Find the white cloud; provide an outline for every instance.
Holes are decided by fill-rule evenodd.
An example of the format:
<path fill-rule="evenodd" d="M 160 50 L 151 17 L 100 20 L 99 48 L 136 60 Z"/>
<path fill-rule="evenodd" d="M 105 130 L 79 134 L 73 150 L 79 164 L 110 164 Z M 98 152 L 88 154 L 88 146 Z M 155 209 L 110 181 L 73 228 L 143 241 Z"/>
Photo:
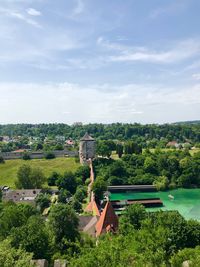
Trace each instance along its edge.
<path fill-rule="evenodd" d="M 64 56 L 60 59 L 58 54 L 71 50 L 80 48 L 82 44 L 78 39 L 78 37 L 74 37 L 70 32 L 60 30 L 52 28 L 47 30 L 41 29 L 38 32 L 38 29 L 34 29 L 34 32 L 27 37 L 24 33 L 24 29 L 21 29 L 23 25 L 17 25 L 13 24 L 7 25 L 6 27 L 0 24 L 0 57 L 1 63 L 19 63 L 36 67 L 42 69 L 69 69 L 69 64 L 65 61 L 65 57 L 67 60 L 67 56 Z M 20 14 L 15 14 L 18 18 L 23 19 Z M 27 32 L 27 28 L 25 31 Z"/>
<path fill-rule="evenodd" d="M 114 54 L 107 57 L 107 60 L 112 62 L 127 62 L 136 61 L 156 63 L 176 63 L 190 58 L 195 56 L 195 55 L 199 54 L 200 50 L 200 44 L 199 40 L 194 39 L 184 40 L 186 41 L 177 42 L 169 48 L 162 49 L 153 49 L 145 47 L 132 47 L 106 41 L 101 37 L 98 37 L 97 44 L 108 50 Z"/>
<path fill-rule="evenodd" d="M 196 73 L 191 76 L 196 80 L 200 80 L 200 73 Z"/>
<path fill-rule="evenodd" d="M 10 12 L 10 13 L 9 15 L 14 18 L 16 18 L 25 22 L 28 24 L 29 24 L 36 27 L 41 28 L 41 25 L 39 23 L 32 19 L 27 18 L 22 14 L 21 14 L 18 12 Z"/>
<path fill-rule="evenodd" d="M 41 12 L 33 8 L 29 8 L 28 10 L 27 8 L 27 13 L 32 16 L 41 16 Z"/>
<path fill-rule="evenodd" d="M 72 13 L 72 16 L 75 16 L 80 14 L 84 11 L 85 7 L 84 2 L 83 4 L 83 0 L 77 0 L 75 1 L 76 5 Z"/>
<path fill-rule="evenodd" d="M 26 23 L 36 27 L 39 28 L 41 28 L 41 25 L 39 23 L 32 19 L 28 18 L 22 13 L 21 13 L 18 11 L 5 8 L 0 8 L 0 14 L 1 14 L 8 17 L 20 20 L 26 22 Z"/>
<path fill-rule="evenodd" d="M 46 122 L 63 122 L 71 124 L 75 121 L 81 121 L 85 123 L 94 122 L 102 122 L 107 123 L 120 121 L 121 122 L 135 122 L 135 121 L 147 123 L 156 122 L 161 123 L 169 121 L 174 121 L 190 119 L 197 119 L 200 112 L 200 83 L 190 88 L 167 88 L 159 86 L 151 86 L 131 84 L 116 86 L 107 84 L 82 86 L 78 84 L 65 83 L 49 84 L 6 83 L 1 83 L 0 86 L 0 117 L 0 123 L 6 123 L 29 122 L 33 123 Z"/>

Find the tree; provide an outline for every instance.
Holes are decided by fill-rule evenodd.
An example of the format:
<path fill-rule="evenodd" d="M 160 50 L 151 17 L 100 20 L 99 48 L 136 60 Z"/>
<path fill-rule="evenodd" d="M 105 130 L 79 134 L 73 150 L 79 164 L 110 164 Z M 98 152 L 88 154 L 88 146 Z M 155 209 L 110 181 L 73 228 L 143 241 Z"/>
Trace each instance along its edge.
<path fill-rule="evenodd" d="M 166 176 L 158 176 L 153 183 L 156 187 L 158 191 L 162 191 L 167 189 L 169 184 L 169 182 Z"/>
<path fill-rule="evenodd" d="M 21 248 L 17 249 L 13 248 L 10 243 L 9 240 L 4 240 L 4 241 L 0 243 L 0 266 L 3 267 L 32 267 L 34 266 L 30 263 L 32 258 L 32 254 L 27 252 Z"/>
<path fill-rule="evenodd" d="M 97 145 L 96 152 L 97 154 L 103 157 L 108 157 L 109 159 L 110 155 L 111 157 L 112 151 L 111 147 L 107 144 L 106 143 L 105 141 L 100 141 Z"/>
<path fill-rule="evenodd" d="M 142 147 L 138 145 L 138 144 L 131 141 L 127 141 L 129 142 L 126 142 L 124 146 L 124 150 L 125 154 L 133 154 L 133 153 L 137 154 L 141 154 L 142 152 Z"/>
<path fill-rule="evenodd" d="M 192 174 L 182 174 L 178 179 L 178 184 L 180 187 L 184 187 L 187 188 L 191 186 L 191 181 L 193 177 L 192 178 Z"/>
<path fill-rule="evenodd" d="M 97 178 L 94 182 L 92 186 L 92 189 L 95 194 L 95 199 L 96 197 L 97 201 L 99 201 L 103 199 L 103 194 L 107 189 L 107 185 L 105 181 L 104 181 L 102 177 L 97 177 Z"/>
<path fill-rule="evenodd" d="M 185 265 L 185 266 L 198 267 L 200 262 L 200 246 L 197 246 L 197 247 L 193 249 L 189 248 L 184 248 L 186 249 L 181 250 L 171 258 L 170 262 L 172 267 L 175 267 L 184 266 L 183 264 L 185 261 L 189 263 L 190 264 Z"/>
<path fill-rule="evenodd" d="M 35 149 L 38 150 L 42 150 L 43 149 L 43 145 L 40 143 L 37 144 Z"/>
<path fill-rule="evenodd" d="M 0 164 L 4 164 L 5 162 L 4 158 L 1 156 L 0 157 Z"/>
<path fill-rule="evenodd" d="M 41 212 L 43 212 L 45 208 L 48 208 L 49 207 L 51 202 L 50 199 L 50 195 L 45 193 L 40 193 L 36 198 L 36 204 L 40 211 Z"/>
<path fill-rule="evenodd" d="M 64 150 L 64 146 L 62 144 L 58 143 L 57 143 L 54 148 L 56 150 Z"/>
<path fill-rule="evenodd" d="M 124 153 L 127 154 L 133 154 L 134 150 L 133 149 L 132 142 L 128 141 L 130 142 L 126 142 L 124 146 Z"/>
<path fill-rule="evenodd" d="M 194 220 L 188 220 L 187 223 L 187 247 L 189 247 L 193 248 L 200 244 L 200 223 L 198 221 Z"/>
<path fill-rule="evenodd" d="M 48 224 L 51 232 L 52 232 L 54 239 L 54 244 L 62 247 L 59 247 L 62 249 L 64 245 L 65 239 L 69 241 L 75 241 L 78 236 L 79 236 L 78 227 L 78 218 L 75 213 L 71 206 L 69 205 L 59 203 L 51 208 L 50 213 L 48 219 Z"/>
<path fill-rule="evenodd" d="M 77 177 L 81 177 L 83 182 L 85 182 L 86 179 L 90 177 L 90 169 L 88 165 L 83 165 L 85 166 L 81 166 L 76 170 L 75 175 Z"/>
<path fill-rule="evenodd" d="M 65 203 L 69 203 L 71 201 L 72 195 L 68 190 L 61 188 L 59 191 L 58 198 L 58 202 Z"/>
<path fill-rule="evenodd" d="M 10 236 L 11 240 L 11 244 L 16 248 L 20 248 L 20 247 L 26 251 L 29 252 L 33 253 L 33 257 L 37 259 L 44 258 L 48 259 L 50 247 L 49 246 L 49 236 L 43 219 L 39 216 L 33 216 L 28 219 L 28 220 L 26 224 L 21 227 L 15 228 L 13 228 Z"/>
<path fill-rule="evenodd" d="M 2 238 L 2 239 L 6 237 L 10 232 L 13 229 L 11 228 L 19 227 L 25 224 L 30 216 L 34 214 L 36 214 L 36 210 L 34 208 L 27 204 L 23 204 L 17 205 L 13 203 L 5 203 L 7 204 L 3 204 L 3 206 L 2 210 L 0 214 L 0 239 Z"/>
<path fill-rule="evenodd" d="M 64 173 L 64 176 L 59 178 L 56 183 L 59 189 L 63 188 L 64 189 L 68 190 L 71 194 L 74 194 L 76 190 L 77 184 L 75 176 L 71 171 L 69 171 Z"/>
<path fill-rule="evenodd" d="M 34 207 L 28 204 L 23 203 L 19 203 L 18 205 L 17 203 L 17 208 L 19 211 L 20 212 L 21 212 L 26 219 L 26 220 L 30 217 L 34 215 L 37 215 L 38 213 L 37 209 Z"/>
<path fill-rule="evenodd" d="M 123 154 L 123 145 L 119 143 L 116 145 L 116 152 L 119 158 L 121 158 Z"/>
<path fill-rule="evenodd" d="M 180 249 L 182 249 L 187 246 L 188 238 L 188 228 L 187 221 L 176 211 L 165 211 L 167 212 L 159 211 L 161 212 L 152 213 L 151 216 L 151 223 L 146 227 L 149 229 L 153 227 L 158 227 L 160 226 L 164 228 L 166 233 L 167 239 L 167 243 L 165 244 L 165 248 L 168 254 L 169 255 Z"/>
<path fill-rule="evenodd" d="M 45 155 L 45 159 L 54 159 L 55 158 L 55 154 L 52 152 L 47 152 Z"/>
<path fill-rule="evenodd" d="M 44 183 L 46 179 L 41 169 L 37 168 L 32 168 L 31 175 L 30 177 L 32 182 L 32 188 L 41 188 Z"/>
<path fill-rule="evenodd" d="M 124 181 L 123 178 L 115 176 L 110 176 L 108 181 L 109 183 L 109 185 L 123 185 Z"/>
<path fill-rule="evenodd" d="M 142 222 L 147 216 L 147 214 L 145 210 L 144 206 L 143 206 L 139 204 L 133 204 L 128 207 L 123 214 L 120 219 L 120 227 L 123 233 L 127 231 L 128 227 L 131 226 L 135 229 L 140 229 Z"/>
<path fill-rule="evenodd" d="M 81 213 L 82 211 L 82 206 L 79 200 L 75 197 L 74 196 L 70 204 L 73 209 L 78 213 Z"/>
<path fill-rule="evenodd" d="M 37 168 L 32 168 L 28 165 L 23 165 L 18 169 L 17 176 L 16 187 L 20 189 L 22 188 L 26 189 L 30 189 L 41 188 L 45 181 L 45 177 L 41 169 Z"/>
<path fill-rule="evenodd" d="M 24 151 L 22 158 L 24 160 L 30 160 L 31 159 L 29 153 L 25 152 Z"/>
<path fill-rule="evenodd" d="M 82 186 L 78 186 L 76 190 L 76 191 L 75 195 L 74 195 L 77 200 L 82 203 L 83 201 L 87 196 L 87 187 Z"/>
<path fill-rule="evenodd" d="M 55 172 L 51 172 L 53 173 L 48 177 L 47 181 L 49 186 L 55 186 L 57 181 L 61 176 L 59 173 L 54 171 Z"/>
<path fill-rule="evenodd" d="M 146 157 L 145 161 L 144 162 L 144 168 L 146 172 L 153 174 L 157 174 L 156 162 L 150 157 Z"/>
<path fill-rule="evenodd" d="M 127 169 L 123 161 L 122 160 L 119 160 L 115 161 L 109 166 L 107 175 L 108 177 L 113 176 L 114 176 L 118 177 L 123 178 L 124 181 L 127 176 Z"/>
<path fill-rule="evenodd" d="M 23 188 L 28 189 L 26 188 L 31 188 L 32 185 L 30 177 L 31 175 L 31 167 L 28 165 L 23 165 L 18 169 L 17 176 L 16 187 L 19 188 Z"/>
<path fill-rule="evenodd" d="M 134 267 L 152 266 L 154 267 L 167 266 L 164 264 L 165 260 L 165 252 L 162 247 L 163 238 L 161 236 L 162 233 L 157 231 L 143 233 L 137 238 L 138 235 L 136 231 L 131 233 L 128 235 L 113 235 L 107 234 L 103 239 L 99 240 L 98 245 L 93 248 L 85 250 L 83 254 L 82 252 L 79 257 L 74 257 L 71 261 L 69 265 L 71 267 L 80 267 L 96 266 L 107 267 L 105 266 L 114 267 L 118 266 L 123 267 L 129 267 L 136 266 Z M 140 243 L 140 237 L 143 240 Z"/>

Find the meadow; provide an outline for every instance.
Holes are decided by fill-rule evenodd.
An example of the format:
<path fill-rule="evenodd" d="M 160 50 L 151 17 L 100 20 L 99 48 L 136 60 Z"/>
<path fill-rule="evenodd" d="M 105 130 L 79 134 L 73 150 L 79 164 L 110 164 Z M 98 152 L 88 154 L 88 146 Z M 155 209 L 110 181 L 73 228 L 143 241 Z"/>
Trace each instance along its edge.
<path fill-rule="evenodd" d="M 51 160 L 43 159 L 35 159 L 26 161 L 21 159 L 10 160 L 6 160 L 4 164 L 0 164 L 0 186 L 6 185 L 15 188 L 15 181 L 17 177 L 17 172 L 20 166 L 24 165 L 22 164 L 27 164 L 31 166 L 31 167 L 40 168 L 43 172 L 46 177 L 47 177 L 54 171 L 58 172 L 62 174 L 66 171 L 74 171 L 81 165 L 78 163 L 76 163 L 74 158 L 57 158 L 53 159 L 49 159 Z"/>

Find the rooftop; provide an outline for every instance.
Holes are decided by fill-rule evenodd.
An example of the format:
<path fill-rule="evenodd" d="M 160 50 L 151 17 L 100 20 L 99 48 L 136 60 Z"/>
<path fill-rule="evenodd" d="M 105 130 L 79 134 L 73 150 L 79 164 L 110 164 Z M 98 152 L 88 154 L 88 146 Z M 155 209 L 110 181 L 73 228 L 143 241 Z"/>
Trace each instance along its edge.
<path fill-rule="evenodd" d="M 114 211 L 113 207 L 112 206 L 111 202 L 108 201 L 96 225 L 96 236 L 98 236 L 109 231 L 113 231 L 114 232 L 117 230 L 118 226 L 118 218 Z"/>
<path fill-rule="evenodd" d="M 84 133 L 86 134 L 79 140 L 84 141 L 94 141 L 94 137 L 93 139 L 88 133 Z"/>
<path fill-rule="evenodd" d="M 10 190 L 5 193 L 3 197 L 4 202 L 5 201 L 21 202 L 28 202 L 30 203 L 35 201 L 35 199 L 37 196 L 41 191 L 41 189 L 24 189 L 20 190 Z"/>

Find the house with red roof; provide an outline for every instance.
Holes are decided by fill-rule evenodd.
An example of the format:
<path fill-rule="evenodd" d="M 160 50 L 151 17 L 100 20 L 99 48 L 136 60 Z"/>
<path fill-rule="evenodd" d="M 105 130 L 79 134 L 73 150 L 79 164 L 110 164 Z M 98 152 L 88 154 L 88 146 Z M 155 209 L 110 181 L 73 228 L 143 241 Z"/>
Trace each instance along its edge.
<path fill-rule="evenodd" d="M 118 228 L 118 218 L 114 211 L 114 210 L 110 201 L 108 201 L 105 206 L 95 227 L 96 231 L 96 237 L 101 236 L 99 235 L 104 234 L 110 232 L 116 232 Z"/>

